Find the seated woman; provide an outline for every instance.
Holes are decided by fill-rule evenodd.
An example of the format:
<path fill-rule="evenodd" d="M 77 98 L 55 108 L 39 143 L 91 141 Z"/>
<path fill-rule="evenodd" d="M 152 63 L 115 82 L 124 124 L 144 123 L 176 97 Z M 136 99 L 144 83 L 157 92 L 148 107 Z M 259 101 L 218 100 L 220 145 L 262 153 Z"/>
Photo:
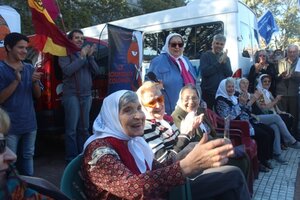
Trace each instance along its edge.
<path fill-rule="evenodd" d="M 248 112 L 249 108 L 247 104 L 239 104 L 239 99 L 234 95 L 235 91 L 235 80 L 232 78 L 228 78 L 221 81 L 218 88 L 216 95 L 216 111 L 221 117 L 225 117 L 230 116 L 230 119 L 235 120 L 244 120 L 249 122 L 250 128 L 250 136 L 255 139 L 257 145 L 258 159 L 260 162 L 260 172 L 270 172 L 268 171 L 273 168 L 268 160 L 272 158 L 273 152 L 274 134 L 272 129 L 265 125 L 257 122 L 254 118 L 252 118 L 250 113 Z"/>
<path fill-rule="evenodd" d="M 205 109 L 200 107 L 200 95 L 198 91 L 195 86 L 191 85 L 186 85 L 181 89 L 178 101 L 175 110 L 172 114 L 175 124 L 179 129 L 183 125 L 188 121 L 192 121 L 190 123 L 192 126 L 191 132 L 193 133 L 191 141 L 200 141 L 204 133 L 209 135 L 208 136 L 211 140 L 217 138 L 216 132 L 212 126 L 209 120 L 205 115 Z M 229 158 L 229 162 L 226 164 L 239 167 L 244 173 L 246 180 L 250 169 L 250 162 L 246 155 L 242 154 L 237 157 Z"/>
<path fill-rule="evenodd" d="M 256 90 L 254 94 L 252 94 L 248 93 L 248 90 L 249 82 L 246 78 L 242 78 L 237 81 L 236 88 L 237 86 L 237 91 L 235 95 L 239 97 L 239 102 L 243 107 L 250 115 L 254 116 L 257 121 L 266 125 L 273 129 L 274 133 L 273 153 L 273 157 L 278 163 L 282 164 L 286 164 L 288 163 L 281 155 L 282 150 L 281 147 L 281 134 L 279 130 L 283 128 L 281 122 L 282 121 L 278 115 L 272 114 L 264 114 L 255 103 L 257 100 L 261 98 L 262 94 L 262 92 L 258 90 Z M 290 136 L 286 135 L 283 135 L 283 137 L 287 141 L 292 141 Z"/>
<path fill-rule="evenodd" d="M 144 132 L 145 116 L 141 109 L 141 106 L 135 93 L 131 91 L 122 90 L 114 93 L 105 98 L 100 112 L 94 123 L 93 128 L 94 134 L 87 141 L 85 146 L 82 170 L 87 193 L 89 199 L 159 199 L 166 198 L 169 190 L 174 186 L 184 184 L 187 177 L 193 176 L 210 167 L 218 167 L 224 165 L 233 153 L 232 145 L 226 143 L 224 139 L 207 142 L 207 137 L 203 137 L 199 144 L 182 160 L 169 164 L 162 165 L 153 159 L 153 154 L 151 148 L 145 141 L 142 136 Z M 231 173 L 235 180 L 236 190 L 232 190 L 235 194 L 237 199 L 250 199 L 243 177 L 240 173 Z M 219 187 L 224 188 L 223 191 L 227 191 L 230 186 L 225 184 Z M 219 175 L 216 175 L 214 180 L 218 180 Z M 203 187 L 206 187 L 206 182 L 203 182 Z M 201 195 L 195 199 L 201 199 Z"/>
<path fill-rule="evenodd" d="M 45 196 L 39 193 L 34 190 L 29 188 L 25 182 L 21 180 L 17 173 L 13 168 L 11 164 L 16 161 L 17 157 L 6 145 L 6 139 L 5 137 L 10 125 L 10 120 L 7 114 L 0 108 L 0 199 L 6 200 L 27 200 L 31 199 L 38 200 L 49 200 L 53 198 Z"/>
<path fill-rule="evenodd" d="M 144 137 L 146 141 L 150 146 L 154 154 L 154 158 L 158 161 L 162 163 L 170 162 L 171 163 L 176 159 L 181 159 L 185 157 L 201 139 L 199 136 L 197 141 L 194 136 L 195 132 L 190 122 L 186 121 L 184 126 L 186 126 L 185 130 L 179 131 L 172 121 L 170 117 L 165 115 L 164 102 L 162 98 L 161 100 L 162 95 L 159 84 L 157 83 L 146 81 L 137 91 L 143 110 L 146 116 L 146 120 L 144 132 Z M 231 173 L 238 169 L 227 166 L 215 169 L 210 169 L 203 172 L 204 176 L 200 176 L 195 180 L 191 182 L 191 190 L 193 199 L 198 199 L 200 195 L 202 199 L 211 198 L 217 196 L 221 196 L 225 199 L 225 193 L 221 195 L 222 191 L 214 189 L 214 192 L 207 192 L 212 185 L 217 186 L 212 172 L 221 172 L 222 176 L 218 174 L 218 184 L 222 185 L 229 181 L 229 182 L 234 181 L 230 178 L 229 171 Z M 246 175 L 249 168 L 249 164 L 246 159 L 245 163 L 242 162 L 241 167 Z M 210 181 L 204 179 L 211 176 Z M 232 185 L 233 189 L 237 185 Z M 202 186 L 205 182 L 206 187 Z"/>
<path fill-rule="evenodd" d="M 275 99 L 272 94 L 269 90 L 272 82 L 272 77 L 267 74 L 261 74 L 263 75 L 259 76 L 258 81 L 256 88 L 257 90 L 261 91 L 263 95 L 261 97 L 257 102 L 257 105 L 261 110 L 264 114 L 276 114 L 280 115 L 280 116 L 285 123 L 287 128 L 291 131 L 290 128 L 292 127 L 293 123 L 293 117 L 291 114 L 280 110 L 277 104 L 281 99 L 281 95 L 277 95 Z"/>

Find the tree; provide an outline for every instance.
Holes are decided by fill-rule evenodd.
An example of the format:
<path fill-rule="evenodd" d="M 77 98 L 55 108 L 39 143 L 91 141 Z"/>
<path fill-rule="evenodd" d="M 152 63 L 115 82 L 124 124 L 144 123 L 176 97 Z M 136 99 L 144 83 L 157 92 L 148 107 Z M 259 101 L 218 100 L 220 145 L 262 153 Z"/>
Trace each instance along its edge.
<path fill-rule="evenodd" d="M 66 0 L 57 0 L 63 17 L 65 28 L 63 26 L 61 19 L 55 20 L 55 23 L 59 26 L 61 30 L 65 31 L 69 31 L 74 28 L 81 28 L 124 18 L 133 16 L 142 13 L 135 8 L 130 8 L 125 0 Z M 3 0 L 1 4 L 8 5 L 12 7 L 18 11 L 21 16 L 21 30 L 23 34 L 28 35 L 34 34 L 34 29 L 32 23 L 31 16 L 31 12 L 28 6 L 24 6 L 24 2 L 28 2 L 23 0 Z"/>
<path fill-rule="evenodd" d="M 275 18 L 280 30 L 279 36 L 274 38 L 273 45 L 271 42 L 270 46 L 275 45 L 275 48 L 279 48 L 281 49 L 285 48 L 288 44 L 300 42 L 300 31 L 299 27 L 300 21 L 299 7 L 297 5 L 297 0 L 284 0 L 286 1 L 278 0 L 243 0 L 256 14 L 259 18 L 268 8 L 272 12 Z"/>
<path fill-rule="evenodd" d="M 178 7 L 186 5 L 184 0 L 171 0 L 167 1 L 163 0 L 140 0 L 140 6 L 142 9 L 144 13 L 149 13 L 163 10 Z"/>

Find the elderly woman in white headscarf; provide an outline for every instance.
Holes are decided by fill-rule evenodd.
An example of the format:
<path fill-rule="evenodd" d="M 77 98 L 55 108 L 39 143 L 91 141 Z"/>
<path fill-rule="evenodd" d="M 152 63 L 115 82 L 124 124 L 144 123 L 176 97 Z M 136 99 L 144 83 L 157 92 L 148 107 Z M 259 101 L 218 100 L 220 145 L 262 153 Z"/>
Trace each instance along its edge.
<path fill-rule="evenodd" d="M 122 90 L 114 93 L 105 98 L 100 112 L 94 123 L 93 128 L 94 134 L 87 141 L 85 146 L 82 170 L 88 199 L 157 199 L 165 199 L 170 189 L 174 186 L 180 185 L 184 183 L 187 177 L 197 174 L 210 167 L 216 167 L 224 165 L 228 160 L 228 156 L 233 154 L 232 145 L 226 143 L 224 139 L 207 142 L 207 137 L 200 141 L 200 143 L 183 159 L 170 164 L 163 165 L 154 160 L 152 151 L 142 136 L 144 132 L 145 119 L 145 115 L 142 111 L 137 95 L 133 91 Z M 231 173 L 231 179 L 234 174 L 236 179 L 236 189 L 231 192 L 234 192 L 238 199 L 250 199 L 245 186 L 241 173 Z M 222 185 L 222 191 L 226 191 L 233 186 L 228 186 Z"/>
<path fill-rule="evenodd" d="M 153 72 L 156 76 L 158 80 L 162 81 L 164 89 L 164 93 L 166 109 L 166 113 L 170 115 L 175 108 L 178 97 L 180 90 L 184 85 L 189 84 L 196 84 L 196 73 L 194 68 L 192 64 L 187 57 L 183 56 L 184 46 L 184 41 L 181 35 L 176 33 L 172 33 L 167 36 L 165 44 L 162 49 L 161 54 L 153 59 L 150 64 L 149 72 Z"/>
<path fill-rule="evenodd" d="M 225 117 L 230 116 L 230 120 L 244 120 L 249 122 L 250 130 L 250 136 L 257 142 L 258 159 L 260 162 L 259 168 L 261 172 L 269 172 L 272 167 L 268 160 L 272 158 L 273 154 L 274 133 L 273 133 L 272 129 L 265 125 L 257 122 L 245 108 L 245 105 L 240 104 L 238 97 L 235 96 L 235 80 L 232 78 L 228 78 L 221 81 L 218 88 L 216 95 L 216 111 L 221 117 Z"/>

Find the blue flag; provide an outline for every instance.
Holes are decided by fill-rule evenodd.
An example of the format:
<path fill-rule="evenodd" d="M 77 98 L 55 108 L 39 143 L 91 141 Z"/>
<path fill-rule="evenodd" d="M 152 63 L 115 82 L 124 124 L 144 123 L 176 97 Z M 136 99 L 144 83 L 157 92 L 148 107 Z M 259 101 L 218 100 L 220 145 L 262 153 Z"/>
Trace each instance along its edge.
<path fill-rule="evenodd" d="M 271 12 L 269 11 L 266 12 L 266 13 L 259 18 L 258 23 L 258 29 L 261 36 L 262 37 L 265 39 L 266 44 L 269 44 L 270 41 L 273 33 L 279 31 L 279 29 L 273 16 Z"/>

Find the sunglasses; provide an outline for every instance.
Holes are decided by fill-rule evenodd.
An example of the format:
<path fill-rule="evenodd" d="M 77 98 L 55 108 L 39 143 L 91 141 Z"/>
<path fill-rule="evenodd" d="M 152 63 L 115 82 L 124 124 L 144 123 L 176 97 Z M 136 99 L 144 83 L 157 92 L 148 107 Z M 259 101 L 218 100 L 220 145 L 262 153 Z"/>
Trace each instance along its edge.
<path fill-rule="evenodd" d="M 4 138 L 0 138 L 0 154 L 3 154 L 5 152 L 6 146 L 6 139 Z"/>
<path fill-rule="evenodd" d="M 153 99 L 153 100 L 149 102 L 144 104 L 145 107 L 154 108 L 156 107 L 157 103 L 163 104 L 164 102 L 164 96 L 162 95 L 158 97 L 159 98 Z"/>
<path fill-rule="evenodd" d="M 180 48 L 181 48 L 185 45 L 182 43 L 170 43 L 170 45 L 172 48 L 176 48 L 178 44 L 179 49 Z"/>

